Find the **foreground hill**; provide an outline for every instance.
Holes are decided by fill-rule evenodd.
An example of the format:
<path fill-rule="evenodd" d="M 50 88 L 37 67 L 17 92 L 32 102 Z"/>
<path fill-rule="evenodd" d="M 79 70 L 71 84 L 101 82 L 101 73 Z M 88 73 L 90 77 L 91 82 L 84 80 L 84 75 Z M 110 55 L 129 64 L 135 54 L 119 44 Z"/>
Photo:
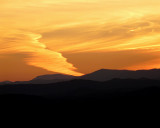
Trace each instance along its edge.
<path fill-rule="evenodd" d="M 75 105 L 75 104 L 79 106 L 84 105 L 99 106 L 107 107 L 111 106 L 114 107 L 122 105 L 123 106 L 128 105 L 135 106 L 144 104 L 151 105 L 157 105 L 159 104 L 160 94 L 160 81 L 158 80 L 142 79 L 114 79 L 112 80 L 103 82 L 99 82 L 87 80 L 74 80 L 63 82 L 50 84 L 30 85 L 32 84 L 26 85 L 8 85 L 0 86 L 0 100 L 1 104 L 10 104 L 8 105 L 16 104 L 20 105 L 23 104 L 27 105 L 32 104 L 48 104 L 56 106 L 57 105 L 64 106 L 68 105 L 70 106 Z"/>

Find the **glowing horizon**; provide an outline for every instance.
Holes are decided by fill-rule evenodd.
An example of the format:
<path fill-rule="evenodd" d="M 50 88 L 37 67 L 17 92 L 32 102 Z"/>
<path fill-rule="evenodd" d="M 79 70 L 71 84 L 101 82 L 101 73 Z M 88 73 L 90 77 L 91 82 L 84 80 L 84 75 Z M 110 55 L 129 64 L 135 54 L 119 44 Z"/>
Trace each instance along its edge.
<path fill-rule="evenodd" d="M 22 0 L 0 0 L 0 48 L 0 81 L 11 80 L 11 81 L 22 80 L 29 80 L 38 75 L 57 73 L 61 73 L 79 76 L 102 68 L 115 69 L 129 69 L 133 70 L 144 69 L 160 68 L 160 34 L 160 8 L 159 10 L 160 0 L 133 0 L 135 1 L 127 0 L 62 0 L 28 0 L 30 1 Z"/>

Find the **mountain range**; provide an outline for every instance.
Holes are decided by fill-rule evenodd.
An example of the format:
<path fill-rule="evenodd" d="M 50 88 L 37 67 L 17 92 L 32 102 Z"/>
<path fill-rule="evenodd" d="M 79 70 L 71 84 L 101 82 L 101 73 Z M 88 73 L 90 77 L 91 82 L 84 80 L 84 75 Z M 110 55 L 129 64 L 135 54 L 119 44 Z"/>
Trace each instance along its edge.
<path fill-rule="evenodd" d="M 119 79 L 139 79 L 144 78 L 149 79 L 160 80 L 160 69 L 141 70 L 135 70 L 137 71 L 129 70 L 121 70 L 105 69 L 101 69 L 99 70 L 94 72 L 78 77 L 70 75 L 61 74 L 57 74 L 45 75 L 38 76 L 35 78 L 29 81 L 20 81 L 12 82 L 8 81 L 0 82 L 0 85 L 9 84 L 45 84 L 61 82 L 67 81 L 75 79 L 89 80 L 96 81 L 101 81 L 101 82 L 110 80 L 118 78 Z"/>
<path fill-rule="evenodd" d="M 144 70 L 135 70 L 137 71 L 129 70 L 116 70 L 106 69 L 102 69 L 97 71 L 96 71 L 92 73 L 84 75 L 85 76 L 81 76 L 81 79 L 91 80 L 98 81 L 105 81 L 117 78 L 120 79 L 142 79 L 140 78 L 152 79 L 159 80 L 160 78 L 160 69 L 156 69 Z"/>
<path fill-rule="evenodd" d="M 8 81 L 1 83 L 4 84 L 0 86 L 0 104 L 7 106 L 18 106 L 17 108 L 22 105 L 27 106 L 32 106 L 36 105 L 45 107 L 51 106 L 51 110 L 52 109 L 58 112 L 57 110 L 62 110 L 65 108 L 70 111 L 75 110 L 85 110 L 87 105 L 92 111 L 99 110 L 107 110 L 107 112 L 112 110 L 114 111 L 118 109 L 120 110 L 135 110 L 135 108 L 141 106 L 144 108 L 148 107 L 145 113 L 149 109 L 154 110 L 156 105 L 159 111 L 160 87 L 160 69 L 142 70 L 133 71 L 127 70 L 116 70 L 102 69 L 80 77 L 77 77 L 63 74 L 45 75 L 39 76 L 30 81 L 18 82 L 12 82 Z M 153 107 L 153 109 L 150 108 Z"/>

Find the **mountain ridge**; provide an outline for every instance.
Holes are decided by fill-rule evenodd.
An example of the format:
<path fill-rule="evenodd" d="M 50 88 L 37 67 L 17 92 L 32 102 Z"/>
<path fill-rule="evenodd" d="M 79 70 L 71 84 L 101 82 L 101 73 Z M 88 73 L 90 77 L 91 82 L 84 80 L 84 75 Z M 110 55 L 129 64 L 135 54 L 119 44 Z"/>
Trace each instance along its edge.
<path fill-rule="evenodd" d="M 153 79 L 158 79 L 159 81 L 160 77 L 160 69 L 156 69 L 144 70 L 124 70 L 108 69 L 102 69 L 98 70 L 92 73 L 88 74 L 85 75 L 80 78 L 83 79 L 98 81 L 104 81 L 113 79 L 117 78 L 122 79 L 129 79 L 127 78 L 136 79 L 144 78 Z"/>
<path fill-rule="evenodd" d="M 75 79 L 82 79 L 86 80 L 101 81 L 105 81 L 117 78 L 120 79 L 139 79 L 144 78 L 151 79 L 160 80 L 160 69 L 156 69 L 142 70 L 123 70 L 117 69 L 101 69 L 96 71 L 95 71 L 79 77 L 70 75 L 62 74 L 53 74 L 41 75 L 36 77 L 29 81 L 23 81 L 9 82 L 11 81 L 0 82 L 0 85 L 9 84 L 44 84 L 55 83 L 60 82 L 67 81 Z"/>

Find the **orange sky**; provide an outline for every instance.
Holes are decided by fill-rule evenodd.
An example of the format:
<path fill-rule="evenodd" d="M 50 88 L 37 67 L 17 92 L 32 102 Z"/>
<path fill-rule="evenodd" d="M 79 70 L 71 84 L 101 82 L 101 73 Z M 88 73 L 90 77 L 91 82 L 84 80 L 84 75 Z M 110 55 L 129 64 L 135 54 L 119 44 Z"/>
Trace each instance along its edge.
<path fill-rule="evenodd" d="M 118 69 L 141 69 L 160 68 L 160 52 L 159 54 L 160 46 L 160 8 L 159 10 L 160 0 L 89 0 L 22 0 L 0 0 L 0 77 L 0 81 L 10 80 L 13 81 L 29 80 L 36 76 L 44 74 L 62 73 L 67 74 L 75 75 L 77 76 L 88 73 L 101 68 Z"/>

